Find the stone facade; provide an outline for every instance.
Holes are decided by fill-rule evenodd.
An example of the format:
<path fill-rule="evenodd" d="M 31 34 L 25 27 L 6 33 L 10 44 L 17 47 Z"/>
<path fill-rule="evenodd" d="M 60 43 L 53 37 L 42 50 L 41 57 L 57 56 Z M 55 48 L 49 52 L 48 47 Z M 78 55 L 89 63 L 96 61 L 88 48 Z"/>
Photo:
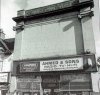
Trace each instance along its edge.
<path fill-rule="evenodd" d="M 47 6 L 29 10 L 22 10 L 18 11 L 18 13 L 17 17 L 12 18 L 17 24 L 14 28 L 16 31 L 15 45 L 14 52 L 14 59 L 12 76 L 16 77 L 15 78 L 15 82 L 16 84 L 14 90 L 14 92 L 15 90 L 17 95 L 74 95 L 90 95 L 90 93 L 93 89 L 92 90 L 91 72 L 96 72 L 95 48 L 94 41 L 94 37 L 92 29 L 92 21 L 91 19 L 93 15 L 93 13 L 91 9 L 93 6 L 93 1 L 91 0 L 73 0 L 69 1 L 63 2 L 60 3 Z"/>

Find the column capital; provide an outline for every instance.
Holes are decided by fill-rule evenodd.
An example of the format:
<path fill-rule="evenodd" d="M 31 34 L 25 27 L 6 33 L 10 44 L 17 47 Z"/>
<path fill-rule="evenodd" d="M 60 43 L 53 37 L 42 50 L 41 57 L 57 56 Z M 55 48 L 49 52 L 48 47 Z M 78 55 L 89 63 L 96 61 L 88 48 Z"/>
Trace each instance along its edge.
<path fill-rule="evenodd" d="M 78 18 L 81 19 L 88 16 L 90 17 L 94 16 L 94 12 L 90 10 L 89 11 L 85 11 L 81 12 L 78 14 Z"/>

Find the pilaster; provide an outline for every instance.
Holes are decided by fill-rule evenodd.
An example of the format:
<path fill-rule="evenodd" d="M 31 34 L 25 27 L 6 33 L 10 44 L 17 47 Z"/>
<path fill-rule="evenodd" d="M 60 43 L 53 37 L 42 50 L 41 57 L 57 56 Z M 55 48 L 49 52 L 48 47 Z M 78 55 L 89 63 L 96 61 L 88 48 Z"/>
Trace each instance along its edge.
<path fill-rule="evenodd" d="M 90 7 L 86 7 L 88 8 L 84 8 L 80 10 L 80 14 L 78 16 L 81 21 L 82 28 L 83 38 L 84 48 L 84 52 L 93 53 L 97 52 L 95 50 L 95 44 L 93 31 L 92 26 L 92 20 L 93 12 Z"/>

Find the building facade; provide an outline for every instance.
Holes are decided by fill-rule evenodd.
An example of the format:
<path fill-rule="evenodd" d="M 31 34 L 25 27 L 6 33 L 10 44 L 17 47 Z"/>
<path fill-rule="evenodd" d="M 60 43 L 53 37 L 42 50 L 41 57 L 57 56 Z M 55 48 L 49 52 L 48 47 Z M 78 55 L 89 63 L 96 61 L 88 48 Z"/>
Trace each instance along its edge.
<path fill-rule="evenodd" d="M 92 29 L 92 19 L 93 13 L 91 9 L 93 8 L 93 0 L 67 0 L 67 1 L 55 4 L 42 7 L 28 10 L 22 10 L 18 11 L 17 16 L 12 19 L 18 24 L 14 28 L 16 31 L 14 54 L 12 75 L 14 84 L 11 84 L 11 92 L 13 92 L 17 95 L 89 95 L 93 91 L 92 87 L 91 72 L 96 72 L 96 71 L 95 48 L 93 30 Z"/>
<path fill-rule="evenodd" d="M 10 82 L 11 69 L 11 65 L 13 61 L 12 57 L 13 59 L 13 57 L 12 53 L 14 48 L 14 39 L 13 38 L 5 39 L 5 35 L 2 29 L 0 29 L 0 95 L 5 95 L 9 92 Z"/>

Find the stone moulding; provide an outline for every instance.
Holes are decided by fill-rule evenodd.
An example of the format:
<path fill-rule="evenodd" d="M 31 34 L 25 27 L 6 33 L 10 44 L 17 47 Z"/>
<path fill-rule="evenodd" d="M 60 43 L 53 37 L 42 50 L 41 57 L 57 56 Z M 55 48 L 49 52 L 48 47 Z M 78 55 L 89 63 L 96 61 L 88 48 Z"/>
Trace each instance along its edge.
<path fill-rule="evenodd" d="M 46 6 L 33 9 L 27 10 L 21 10 L 17 12 L 17 17 L 15 17 L 12 19 L 16 22 L 19 22 L 25 20 L 31 19 L 35 19 L 44 17 L 48 15 L 49 16 L 60 14 L 65 13 L 76 11 L 78 11 L 83 8 L 89 7 L 93 7 L 94 6 L 93 1 L 94 0 L 84 0 L 84 2 L 79 2 L 79 0 L 70 0 L 68 1 L 67 1 L 59 3 Z"/>

